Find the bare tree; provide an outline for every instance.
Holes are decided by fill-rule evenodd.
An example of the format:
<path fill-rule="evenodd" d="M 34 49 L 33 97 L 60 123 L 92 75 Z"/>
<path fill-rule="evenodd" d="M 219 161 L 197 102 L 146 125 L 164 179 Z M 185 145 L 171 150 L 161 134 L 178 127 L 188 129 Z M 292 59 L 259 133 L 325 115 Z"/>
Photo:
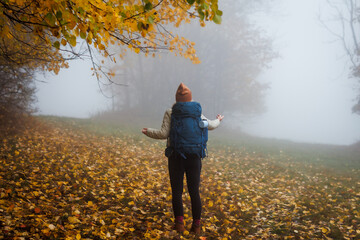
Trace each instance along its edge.
<path fill-rule="evenodd" d="M 360 2 L 357 0 L 327 0 L 328 4 L 335 13 L 335 21 L 340 24 L 340 30 L 335 30 L 326 23 L 322 22 L 326 29 L 327 29 L 335 36 L 339 39 L 348 57 L 351 64 L 351 76 L 355 78 L 360 82 Z M 354 113 L 360 114 L 360 85 L 358 91 L 357 102 L 352 109 Z"/>
<path fill-rule="evenodd" d="M 32 104 L 35 99 L 34 95 L 35 91 L 34 81 L 33 80 L 34 70 L 18 66 L 12 63 L 6 62 L 0 60 L 0 135 L 3 136 L 19 128 L 23 115 L 32 111 Z"/>

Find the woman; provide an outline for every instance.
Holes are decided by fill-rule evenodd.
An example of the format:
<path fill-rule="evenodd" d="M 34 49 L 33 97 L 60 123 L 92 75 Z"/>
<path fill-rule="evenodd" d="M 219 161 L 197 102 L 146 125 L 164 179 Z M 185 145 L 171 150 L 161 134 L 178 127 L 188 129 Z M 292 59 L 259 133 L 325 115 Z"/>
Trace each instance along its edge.
<path fill-rule="evenodd" d="M 172 194 L 172 202 L 175 219 L 175 224 L 174 229 L 182 233 L 184 229 L 182 196 L 183 188 L 183 183 L 184 173 L 186 176 L 188 189 L 191 200 L 193 223 L 190 231 L 199 234 L 201 227 L 201 202 L 199 190 L 200 184 L 200 176 L 202 164 L 200 154 L 186 153 L 174 151 L 170 154 L 166 154 L 168 157 L 168 164 Z M 171 122 L 173 109 L 169 109 L 165 112 L 162 124 L 161 129 L 143 128 L 142 131 L 146 136 L 156 139 L 168 139 L 167 146 L 171 148 L 171 143 L 173 139 L 169 139 L 172 127 Z M 175 97 L 176 97 L 176 103 L 181 103 L 192 102 L 192 94 L 190 89 L 182 83 L 178 87 Z M 201 119 L 205 119 L 208 123 L 208 130 L 212 130 L 218 127 L 224 117 L 218 114 L 215 120 L 209 120 L 201 114 Z"/>

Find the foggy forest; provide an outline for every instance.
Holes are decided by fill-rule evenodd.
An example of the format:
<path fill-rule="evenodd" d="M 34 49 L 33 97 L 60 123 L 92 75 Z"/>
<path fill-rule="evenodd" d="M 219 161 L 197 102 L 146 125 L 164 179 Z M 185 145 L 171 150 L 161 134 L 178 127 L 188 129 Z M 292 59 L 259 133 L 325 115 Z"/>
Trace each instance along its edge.
<path fill-rule="evenodd" d="M 0 239 L 222 239 L 360 239 L 360 0 L 256 0 L 252 1 L 240 0 L 50 0 L 46 1 L 4 0 L 0 6 Z"/>

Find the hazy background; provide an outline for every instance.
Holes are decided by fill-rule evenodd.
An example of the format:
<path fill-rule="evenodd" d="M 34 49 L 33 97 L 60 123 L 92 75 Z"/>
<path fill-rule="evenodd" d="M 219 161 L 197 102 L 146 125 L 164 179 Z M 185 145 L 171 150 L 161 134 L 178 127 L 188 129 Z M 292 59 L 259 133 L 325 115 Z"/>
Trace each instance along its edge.
<path fill-rule="evenodd" d="M 290 0 L 286 1 L 276 1 L 276 7 L 269 12 L 257 12 L 252 19 L 264 29 L 273 40 L 274 49 L 281 56 L 272 61 L 269 68 L 258 77 L 260 81 L 270 83 L 270 87 L 267 91 L 265 99 L 266 112 L 258 117 L 239 121 L 235 118 L 225 118 L 222 126 L 235 126 L 239 124 L 245 132 L 259 136 L 274 138 L 287 139 L 304 142 L 338 144 L 347 145 L 360 140 L 360 116 L 350 113 L 356 96 L 355 87 L 355 80 L 348 79 L 348 62 L 341 45 L 319 22 L 319 14 L 322 19 L 328 19 L 332 16 L 327 13 L 327 9 L 324 4 L 325 0 Z M 39 114 L 86 118 L 100 111 L 111 108 L 111 99 L 104 97 L 99 91 L 97 80 L 92 76 L 90 62 L 78 60 L 70 63 L 70 68 L 61 70 L 59 75 L 40 75 L 36 78 L 47 83 L 37 82 L 38 91 L 37 93 Z M 178 84 L 168 87 L 168 91 L 174 94 Z M 214 118 L 216 113 L 209 112 L 207 117 Z"/>

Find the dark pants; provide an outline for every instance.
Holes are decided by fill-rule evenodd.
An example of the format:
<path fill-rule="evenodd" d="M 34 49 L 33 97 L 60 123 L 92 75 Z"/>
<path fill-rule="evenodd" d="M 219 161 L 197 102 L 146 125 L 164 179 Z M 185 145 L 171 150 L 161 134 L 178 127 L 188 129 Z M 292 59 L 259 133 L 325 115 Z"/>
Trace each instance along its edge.
<path fill-rule="evenodd" d="M 168 158 L 168 163 L 172 193 L 172 201 L 173 209 L 175 217 L 179 216 L 183 216 L 183 206 L 182 202 L 183 184 L 184 172 L 186 175 L 186 177 L 189 194 L 191 199 L 192 213 L 193 219 L 200 219 L 201 215 L 201 202 L 199 190 L 200 184 L 200 176 L 202 164 L 201 162 L 201 158 L 196 155 L 186 155 L 187 158 L 185 159 L 178 154 L 174 153 Z"/>

